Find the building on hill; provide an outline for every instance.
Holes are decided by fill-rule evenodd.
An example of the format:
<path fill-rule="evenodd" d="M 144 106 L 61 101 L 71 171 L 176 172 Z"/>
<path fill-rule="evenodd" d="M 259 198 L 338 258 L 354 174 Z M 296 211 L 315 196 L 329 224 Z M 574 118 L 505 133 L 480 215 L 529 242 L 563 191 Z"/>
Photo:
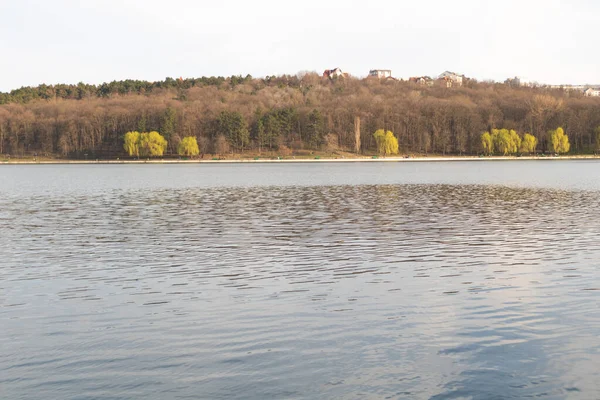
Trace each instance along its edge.
<path fill-rule="evenodd" d="M 330 70 L 328 69 L 324 71 L 323 76 L 324 77 L 331 79 L 342 77 L 347 77 L 348 75 L 349 74 L 342 72 L 341 68 L 335 68 Z"/>
<path fill-rule="evenodd" d="M 434 81 L 431 77 L 427 76 L 422 76 L 420 77 L 411 77 L 409 78 L 409 82 L 410 82 L 425 86 L 433 86 L 434 82 Z"/>
<path fill-rule="evenodd" d="M 438 81 L 446 83 L 447 87 L 457 86 L 461 86 L 463 85 L 464 75 L 460 75 L 456 73 L 450 71 L 446 71 L 439 75 L 438 80 Z"/>
<path fill-rule="evenodd" d="M 589 88 L 585 90 L 583 92 L 586 97 L 600 97 L 600 89 L 598 88 Z"/>
<path fill-rule="evenodd" d="M 439 86 L 443 87 L 450 88 L 452 87 L 454 82 L 453 81 L 451 78 L 447 77 L 439 77 L 435 82 L 436 85 Z"/>
<path fill-rule="evenodd" d="M 369 77 L 375 77 L 381 79 L 392 78 L 392 75 L 391 70 L 383 70 L 375 69 L 369 71 Z"/>
<path fill-rule="evenodd" d="M 583 93 L 589 88 L 588 86 L 580 85 L 572 85 L 568 84 L 566 85 L 548 85 L 544 86 L 547 87 L 551 89 L 558 89 L 563 90 L 567 92 L 575 91 L 579 91 Z"/>
<path fill-rule="evenodd" d="M 520 77 L 513 77 L 515 78 L 510 78 L 506 79 L 504 83 L 509 86 L 514 87 L 532 87 L 532 83 L 528 80 L 524 78 Z"/>

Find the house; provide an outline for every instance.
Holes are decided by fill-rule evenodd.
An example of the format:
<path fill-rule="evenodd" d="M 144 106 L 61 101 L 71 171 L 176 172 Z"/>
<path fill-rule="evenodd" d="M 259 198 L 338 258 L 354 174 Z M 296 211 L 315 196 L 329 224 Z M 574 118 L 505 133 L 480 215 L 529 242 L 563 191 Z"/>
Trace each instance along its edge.
<path fill-rule="evenodd" d="M 455 82 L 449 77 L 443 76 L 445 77 L 440 77 L 436 80 L 436 84 L 439 86 L 445 87 L 447 88 L 451 88 Z M 460 86 L 460 84 L 457 85 Z"/>
<path fill-rule="evenodd" d="M 324 71 L 323 76 L 324 77 L 331 79 L 348 76 L 348 74 L 341 72 L 343 71 L 339 68 L 335 68 L 330 70 L 328 69 Z"/>
<path fill-rule="evenodd" d="M 600 97 L 600 89 L 596 88 L 589 88 L 584 91 L 584 95 L 588 97 Z"/>
<path fill-rule="evenodd" d="M 434 82 L 434 80 L 428 76 L 423 76 L 419 77 L 413 77 L 409 78 L 409 82 L 410 82 L 425 86 L 433 86 Z"/>
<path fill-rule="evenodd" d="M 456 73 L 450 71 L 446 71 L 439 75 L 438 80 L 442 80 L 446 82 L 450 82 L 449 86 L 447 87 L 452 87 L 453 85 L 458 86 L 462 86 L 464 77 L 464 75 L 460 75 Z"/>
<path fill-rule="evenodd" d="M 376 69 L 374 70 L 370 70 L 369 73 L 369 77 L 375 77 L 381 79 L 388 78 L 392 78 L 391 70 L 380 70 Z"/>

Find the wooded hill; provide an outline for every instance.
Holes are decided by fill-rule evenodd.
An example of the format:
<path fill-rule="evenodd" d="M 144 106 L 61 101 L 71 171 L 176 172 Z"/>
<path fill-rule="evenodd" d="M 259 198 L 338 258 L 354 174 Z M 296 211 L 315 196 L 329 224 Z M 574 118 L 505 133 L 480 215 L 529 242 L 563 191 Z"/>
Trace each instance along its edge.
<path fill-rule="evenodd" d="M 584 97 L 582 93 L 543 88 L 515 88 L 507 85 L 469 80 L 461 87 L 423 86 L 406 81 L 346 78 L 332 80 L 309 73 L 296 76 L 281 76 L 258 79 L 242 76 L 190 79 L 167 79 L 161 82 L 125 81 L 106 83 L 98 86 L 82 84 L 29 87 L 0 94 L 0 154 L 15 156 L 45 155 L 78 158 L 105 158 L 124 157 L 123 138 L 127 131 L 158 131 L 168 140 L 167 153 L 174 154 L 180 141 L 187 136 L 196 136 L 202 154 L 217 154 L 270 151 L 284 156 L 308 150 L 347 151 L 369 154 L 378 151 L 373 135 L 378 129 L 391 130 L 398 139 L 401 153 L 478 154 L 482 152 L 481 133 L 497 128 L 515 129 L 519 134 L 530 133 L 538 139 L 537 152 L 547 151 L 547 131 L 562 126 L 571 143 L 571 153 L 593 153 L 600 147 L 595 131 L 600 125 L 600 98 Z"/>

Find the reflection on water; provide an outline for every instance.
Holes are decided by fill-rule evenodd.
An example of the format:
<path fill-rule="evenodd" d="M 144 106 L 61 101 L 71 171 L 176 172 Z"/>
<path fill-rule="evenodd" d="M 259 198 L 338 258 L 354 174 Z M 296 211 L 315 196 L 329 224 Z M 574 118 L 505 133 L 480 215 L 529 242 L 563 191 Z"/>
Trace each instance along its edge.
<path fill-rule="evenodd" d="M 513 188 L 484 185 L 404 185 L 231 187 L 84 191 L 65 194 L 43 192 L 0 198 L 0 397 L 37 399 L 132 398 L 436 398 L 600 398 L 600 323 L 598 266 L 600 258 L 600 191 Z"/>

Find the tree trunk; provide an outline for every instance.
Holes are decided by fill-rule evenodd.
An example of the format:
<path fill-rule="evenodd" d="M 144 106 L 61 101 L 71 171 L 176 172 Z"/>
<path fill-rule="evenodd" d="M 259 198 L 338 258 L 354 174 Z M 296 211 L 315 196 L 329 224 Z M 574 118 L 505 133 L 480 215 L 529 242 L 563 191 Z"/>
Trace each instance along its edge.
<path fill-rule="evenodd" d="M 361 147 L 360 122 L 360 118 L 359 116 L 355 116 L 354 121 L 355 145 L 355 151 L 357 154 L 360 153 Z"/>

